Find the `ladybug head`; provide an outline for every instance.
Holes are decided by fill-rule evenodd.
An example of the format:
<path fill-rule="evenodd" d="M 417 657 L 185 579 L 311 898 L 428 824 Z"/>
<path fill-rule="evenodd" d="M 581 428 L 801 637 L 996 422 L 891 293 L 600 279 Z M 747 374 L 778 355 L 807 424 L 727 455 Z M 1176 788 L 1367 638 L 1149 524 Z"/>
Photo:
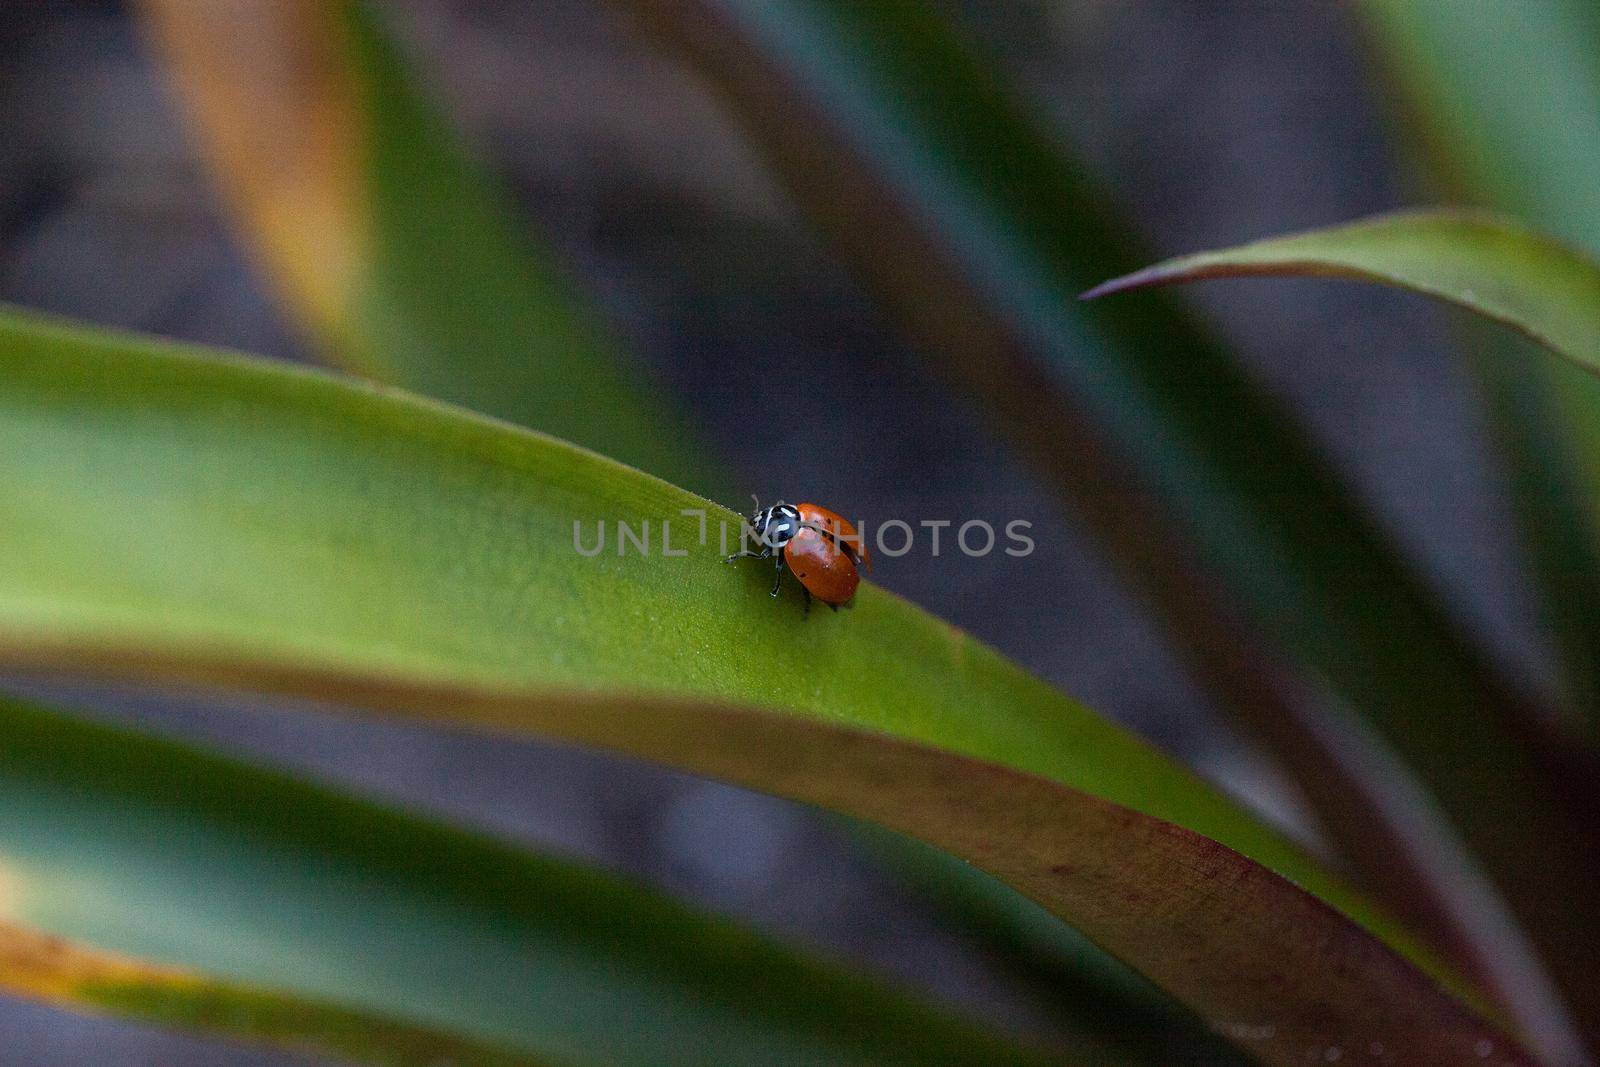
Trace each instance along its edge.
<path fill-rule="evenodd" d="M 780 549 L 799 532 L 801 525 L 799 511 L 793 506 L 780 502 L 770 507 L 758 510 L 752 515 L 751 524 L 758 540 L 765 548 Z"/>

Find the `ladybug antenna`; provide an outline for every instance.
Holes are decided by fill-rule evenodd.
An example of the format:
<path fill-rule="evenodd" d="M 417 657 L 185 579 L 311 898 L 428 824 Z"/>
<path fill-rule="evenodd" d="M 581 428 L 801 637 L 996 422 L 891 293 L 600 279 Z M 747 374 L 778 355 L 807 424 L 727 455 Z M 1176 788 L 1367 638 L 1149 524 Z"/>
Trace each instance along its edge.
<path fill-rule="evenodd" d="M 752 493 L 751 496 L 754 506 L 754 512 L 758 513 L 761 509 L 759 499 L 756 494 Z"/>

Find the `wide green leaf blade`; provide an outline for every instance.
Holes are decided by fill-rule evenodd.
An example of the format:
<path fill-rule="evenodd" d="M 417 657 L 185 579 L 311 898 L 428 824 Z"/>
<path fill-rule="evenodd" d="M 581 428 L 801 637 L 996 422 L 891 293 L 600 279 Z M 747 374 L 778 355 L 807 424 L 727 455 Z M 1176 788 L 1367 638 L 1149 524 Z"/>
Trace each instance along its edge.
<path fill-rule="evenodd" d="M 1583 254 L 1507 219 L 1470 212 L 1435 210 L 1394 214 L 1177 257 L 1103 283 L 1083 295 L 1085 299 L 1174 282 L 1259 275 L 1340 277 L 1391 285 L 1436 297 L 1508 325 L 1593 373 L 1600 373 L 1600 265 Z"/>
<path fill-rule="evenodd" d="M 70 718 L 0 697 L 0 982 L 0 988 L 77 1007 L 308 1047 L 377 1062 L 553 1062 L 567 1064 L 752 1062 L 948 1062 L 950 1058 L 1039 1064 L 1047 1058 L 884 986 L 820 963 L 617 879 L 174 743 Z M 27 928 L 85 943 L 58 947 Z M 148 959 L 137 966 L 85 946 Z M 1114 1049 L 1091 1046 L 1097 1056 L 1128 1063 Z"/>
<path fill-rule="evenodd" d="M 1533 1029 L 1562 1011 L 1495 891 L 1540 928 L 1543 951 L 1565 952 L 1564 932 L 1588 921 L 1575 904 L 1588 893 L 1592 841 L 1575 831 L 1528 735 L 1552 714 L 1540 698 L 1509 681 L 1451 616 L 1279 408 L 1185 310 L 1161 294 L 1084 306 L 1074 298 L 1088 286 L 1149 263 L 1097 190 L 942 7 L 913 0 L 618 0 L 710 77 L 795 194 L 961 387 L 988 398 L 994 415 L 1092 527 L 1165 622 L 1219 706 L 1249 724 L 1308 786 L 1323 822 L 1367 882 L 1486 983 Z M 1443 817 L 1443 833 L 1414 831 Z"/>
<path fill-rule="evenodd" d="M 142 9 L 248 243 L 330 358 L 345 368 L 560 435 L 703 490 L 715 485 L 669 402 L 652 390 L 587 308 L 560 267 L 539 254 L 505 197 L 411 80 L 382 24 L 382 15 L 359 0 L 306 0 L 242 7 L 205 0 L 143 0 Z"/>
<path fill-rule="evenodd" d="M 849 611 L 804 617 L 796 592 L 774 604 L 766 567 L 754 572 L 721 564 L 718 528 L 739 518 L 691 495 L 585 451 L 443 406 L 294 369 L 145 343 L 122 342 L 13 317 L 0 333 L 0 491 L 10 506 L 0 549 L 18 564 L 0 574 L 0 633 L 11 658 L 225 680 L 291 694 L 524 730 L 620 749 L 883 822 L 969 857 L 1065 917 L 1220 1026 L 1238 1026 L 1247 1004 L 1270 1014 L 1282 1047 L 1329 1038 L 1328 1018 L 1350 1027 L 1402 1026 L 1408 1041 L 1451 1041 L 1472 1028 L 1457 1018 L 1442 1030 L 1383 1013 L 1456 1011 L 1344 914 L 1433 974 L 1446 974 L 1412 939 L 1286 839 L 1140 742 L 1019 670 L 962 634 L 868 585 Z M 1307 912 L 1316 931 L 1286 954 L 1283 924 L 1270 918 L 1296 892 L 1279 874 L 1337 908 Z M 1128 826 L 1149 837 L 1154 855 L 1198 850 L 1234 874 L 1128 861 Z M 1194 924 L 1207 949 L 1175 953 L 1153 930 L 1192 908 L 1214 917 Z M 1086 909 L 1086 900 L 1104 900 L 1106 877 L 1139 898 L 1147 877 L 1173 884 L 1145 901 L 1146 909 Z M 1355 999 L 1325 951 L 1362 956 L 1387 979 L 1366 974 Z M 638 534 L 647 524 L 656 555 L 616 549 L 619 523 Z M 1397 1006 L 1375 1008 L 1366 981 L 1394 981 Z M 1251 953 L 1268 973 L 1293 960 L 1296 980 L 1253 980 Z M 1259 911 L 1215 879 L 1264 888 Z M 934 805 L 930 782 L 947 779 L 962 795 Z M 612 531 L 605 550 L 589 557 L 597 521 Z M 1245 907 L 1260 926 L 1219 921 Z M 950 804 L 979 821 L 944 823 Z M 707 515 L 707 544 L 697 541 L 698 515 Z"/>

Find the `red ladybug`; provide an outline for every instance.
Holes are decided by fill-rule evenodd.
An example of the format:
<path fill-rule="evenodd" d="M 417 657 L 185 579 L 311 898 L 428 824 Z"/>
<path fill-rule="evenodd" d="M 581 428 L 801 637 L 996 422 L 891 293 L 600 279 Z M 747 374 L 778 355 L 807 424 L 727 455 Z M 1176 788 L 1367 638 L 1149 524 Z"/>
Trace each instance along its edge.
<path fill-rule="evenodd" d="M 871 569 L 870 558 L 862 538 L 848 521 L 831 510 L 812 504 L 790 505 L 780 502 L 772 507 L 756 510 L 751 520 L 761 551 L 746 550 L 727 557 L 726 563 L 743 557 L 774 558 L 777 571 L 771 595 L 777 597 L 783 568 L 786 564 L 801 583 L 806 594 L 807 611 L 813 596 L 834 608 L 850 600 L 859 584 L 858 565 Z"/>

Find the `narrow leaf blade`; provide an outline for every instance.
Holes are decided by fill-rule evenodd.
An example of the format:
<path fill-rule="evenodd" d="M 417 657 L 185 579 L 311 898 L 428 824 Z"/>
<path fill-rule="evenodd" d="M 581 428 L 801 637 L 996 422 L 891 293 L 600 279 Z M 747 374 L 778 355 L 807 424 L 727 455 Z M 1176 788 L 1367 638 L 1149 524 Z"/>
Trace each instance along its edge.
<path fill-rule="evenodd" d="M 1511 327 L 1594 373 L 1600 373 L 1600 266 L 1581 253 L 1511 221 L 1486 214 L 1437 210 L 1396 214 L 1174 258 L 1106 282 L 1083 294 L 1084 299 L 1177 282 L 1244 276 L 1310 276 L 1339 277 L 1390 285 L 1436 297 Z"/>
<path fill-rule="evenodd" d="M 1172 259 L 1105 283 L 1083 294 L 1087 298 L 1196 279 L 1246 276 L 1320 276 L 1349 278 L 1395 286 L 1436 297 L 1511 326 L 1590 373 L 1600 372 L 1600 266 L 1579 252 L 1505 219 L 1472 212 L 1433 211 L 1396 214 Z M 1592 1028 L 1595 986 L 1586 978 L 1600 951 L 1590 918 L 1580 912 L 1558 921 L 1553 915 L 1564 895 L 1570 904 L 1581 898 L 1546 889 L 1542 903 L 1522 902 L 1524 916 L 1556 974 Z M 1549 724 L 1530 721 L 1526 729 L 1541 742 L 1544 777 L 1579 796 L 1592 788 L 1591 758 L 1549 733 Z M 1587 833 L 1580 799 L 1564 814 L 1574 833 Z M 1573 875 L 1592 878 L 1592 853 L 1579 857 Z M 1496 746 L 1487 751 L 1497 756 L 1504 751 Z M 1535 834 L 1529 843 L 1547 840 Z"/>
<path fill-rule="evenodd" d="M 1380 54 L 1380 65 L 1397 91 L 1396 128 L 1422 163 L 1436 195 L 1509 214 L 1594 256 L 1600 254 L 1600 204 L 1591 191 L 1600 163 L 1600 12 L 1585 0 L 1549 0 L 1545 3 L 1482 5 L 1477 11 L 1446 0 L 1364 0 L 1358 6 Z M 1600 382 L 1560 359 L 1530 360 L 1510 341 L 1474 338 L 1475 360 L 1512 472 L 1515 509 L 1539 576 L 1545 611 L 1579 713 L 1587 713 L 1591 734 L 1600 724 L 1600 617 L 1592 608 L 1600 599 L 1600 519 L 1582 505 L 1600 482 Z"/>

